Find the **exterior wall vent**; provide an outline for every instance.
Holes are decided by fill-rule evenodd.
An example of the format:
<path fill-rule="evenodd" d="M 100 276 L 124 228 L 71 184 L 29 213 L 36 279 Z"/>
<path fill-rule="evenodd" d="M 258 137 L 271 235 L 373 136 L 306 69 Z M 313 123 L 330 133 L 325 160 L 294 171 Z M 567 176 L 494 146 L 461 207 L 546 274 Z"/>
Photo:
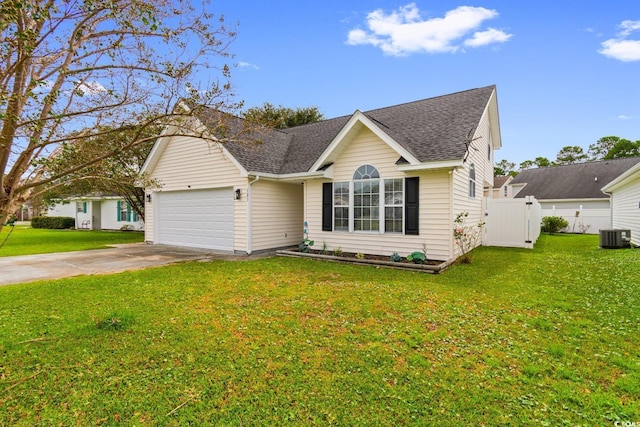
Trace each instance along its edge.
<path fill-rule="evenodd" d="M 606 230 L 600 230 L 600 248 L 610 249 L 630 247 L 631 234 L 631 230 L 615 229 L 610 229 Z"/>

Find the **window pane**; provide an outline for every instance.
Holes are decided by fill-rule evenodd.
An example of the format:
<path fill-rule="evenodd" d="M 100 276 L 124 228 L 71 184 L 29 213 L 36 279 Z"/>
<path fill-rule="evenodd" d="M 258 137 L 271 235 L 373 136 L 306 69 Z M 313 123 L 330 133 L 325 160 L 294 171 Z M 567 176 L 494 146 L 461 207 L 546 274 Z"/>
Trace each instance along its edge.
<path fill-rule="evenodd" d="M 349 206 L 349 188 L 348 183 L 344 182 L 334 183 L 334 205 L 339 206 Z"/>
<path fill-rule="evenodd" d="M 379 180 L 373 180 L 367 181 L 365 180 L 354 182 L 354 230 L 359 231 L 374 231 L 379 230 Z M 369 169 L 363 172 L 371 172 Z"/>
<path fill-rule="evenodd" d="M 342 230 L 340 231 L 348 230 L 349 222 L 349 182 L 336 182 L 333 187 L 334 199 L 334 230 Z"/>
<path fill-rule="evenodd" d="M 385 180 L 385 201 L 384 199 L 385 207 L 384 213 L 385 215 L 385 232 L 390 233 L 403 233 L 403 206 L 404 202 L 403 185 L 403 179 L 392 179 L 390 180 Z"/>
<path fill-rule="evenodd" d="M 356 180 L 370 179 L 379 178 L 379 173 L 376 168 L 370 165 L 364 165 L 359 167 L 354 174 L 353 179 Z"/>
<path fill-rule="evenodd" d="M 402 207 L 386 207 L 385 210 L 385 232 L 396 233 L 400 233 L 403 231 L 402 226 Z"/>
<path fill-rule="evenodd" d="M 334 210 L 334 230 L 348 230 L 348 207 L 336 207 Z"/>

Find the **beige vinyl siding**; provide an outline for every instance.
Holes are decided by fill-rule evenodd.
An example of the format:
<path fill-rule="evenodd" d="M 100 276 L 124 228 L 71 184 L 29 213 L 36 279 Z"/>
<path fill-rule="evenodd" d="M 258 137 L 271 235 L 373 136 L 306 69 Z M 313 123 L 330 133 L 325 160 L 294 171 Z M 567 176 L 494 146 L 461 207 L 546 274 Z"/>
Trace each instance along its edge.
<path fill-rule="evenodd" d="M 303 186 L 299 183 L 291 184 L 261 179 L 252 186 L 252 249 L 254 251 L 297 245 L 303 237 Z"/>
<path fill-rule="evenodd" d="M 466 219 L 466 225 L 473 227 L 485 220 L 482 209 L 482 201 L 485 187 L 492 188 L 493 184 L 493 155 L 491 156 L 492 160 L 488 160 L 488 143 L 490 140 L 490 122 L 488 116 L 488 111 L 485 112 L 474 135 L 469 149 L 467 158 L 462 168 L 459 168 L 453 171 L 452 222 L 459 213 L 468 212 L 469 216 Z M 473 163 L 475 167 L 476 185 L 475 198 L 469 197 L 469 179 L 470 167 Z M 455 256 L 459 255 L 458 248 L 454 246 Z M 481 235 L 476 244 L 481 245 Z M 450 235 L 453 243 L 453 230 Z M 453 229 L 453 223 L 451 229 Z"/>
<path fill-rule="evenodd" d="M 616 229 L 631 229 L 631 242 L 635 245 L 640 245 L 640 173 L 637 173 L 635 179 L 630 180 L 615 190 L 612 195 L 612 226 Z"/>
<path fill-rule="evenodd" d="M 244 196 L 239 200 L 234 201 L 234 251 L 247 251 L 247 178 L 241 177 L 239 169 L 226 157 L 221 148 L 205 140 L 194 137 L 182 136 L 173 136 L 169 140 L 161 157 L 150 174 L 149 178 L 157 180 L 161 187 L 154 191 L 168 191 L 191 190 L 232 187 L 240 190 Z M 153 241 L 154 219 L 153 209 L 154 205 L 153 198 L 151 203 L 146 203 L 145 222 L 145 240 Z"/>
<path fill-rule="evenodd" d="M 450 260 L 450 238 L 451 230 L 450 221 L 451 213 L 449 201 L 450 187 L 450 175 L 448 171 L 438 171 L 418 173 L 405 173 L 397 170 L 396 161 L 401 156 L 365 128 L 353 140 L 334 164 L 334 182 L 351 181 L 357 168 L 365 164 L 376 167 L 382 179 L 400 178 L 420 176 L 420 224 L 420 234 L 416 236 L 390 233 L 366 232 L 351 232 L 342 231 L 326 232 L 322 231 L 322 184 L 329 181 L 313 180 L 305 183 L 305 218 L 308 222 L 309 238 L 315 241 L 314 248 L 321 249 L 324 243 L 330 251 L 340 247 L 343 251 L 390 255 L 395 251 L 404 256 L 415 251 L 421 251 L 426 244 L 428 258 L 443 260 Z"/>

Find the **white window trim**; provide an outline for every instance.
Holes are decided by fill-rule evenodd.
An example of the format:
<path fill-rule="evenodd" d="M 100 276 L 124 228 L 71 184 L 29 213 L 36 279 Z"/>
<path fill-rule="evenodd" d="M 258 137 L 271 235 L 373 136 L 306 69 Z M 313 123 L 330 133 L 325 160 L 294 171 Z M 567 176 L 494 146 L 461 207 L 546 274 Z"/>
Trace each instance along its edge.
<path fill-rule="evenodd" d="M 401 178 L 391 178 L 387 179 L 381 179 L 381 190 L 382 212 L 381 218 L 382 222 L 381 229 L 386 234 L 386 208 L 401 208 L 402 232 L 393 231 L 389 231 L 388 234 L 404 235 L 405 231 L 405 199 L 406 195 L 405 186 L 405 180 Z M 387 205 L 385 199 L 385 181 L 391 181 L 393 180 L 400 180 L 402 193 L 401 204 L 398 205 L 394 204 Z"/>
<path fill-rule="evenodd" d="M 379 197 L 378 212 L 379 230 L 355 230 L 355 211 L 354 200 L 355 196 L 354 185 L 355 181 L 352 175 L 352 179 L 348 181 L 336 181 L 332 183 L 332 232 L 344 232 L 360 234 L 369 234 L 374 235 L 387 234 L 404 235 L 406 226 L 405 209 L 405 202 L 406 194 L 405 181 L 403 177 L 389 178 L 385 178 L 381 177 L 372 179 L 362 180 L 356 180 L 359 182 L 369 181 L 370 182 L 378 181 L 378 193 Z M 385 181 L 390 181 L 393 180 L 400 180 L 402 187 L 402 203 L 398 205 L 387 205 L 385 202 Z M 391 231 L 386 232 L 385 222 L 386 218 L 385 213 L 387 207 L 401 208 L 402 216 L 402 232 Z M 348 183 L 349 197 L 349 206 L 335 204 L 335 184 Z M 340 229 L 336 229 L 336 217 L 335 212 L 338 207 L 348 207 L 348 230 Z"/>

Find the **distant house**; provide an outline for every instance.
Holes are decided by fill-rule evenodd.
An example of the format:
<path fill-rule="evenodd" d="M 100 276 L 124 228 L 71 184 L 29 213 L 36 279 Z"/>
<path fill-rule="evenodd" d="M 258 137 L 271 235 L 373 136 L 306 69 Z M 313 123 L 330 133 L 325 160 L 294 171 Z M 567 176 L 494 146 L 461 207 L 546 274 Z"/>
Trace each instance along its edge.
<path fill-rule="evenodd" d="M 515 198 L 522 198 L 526 196 L 534 196 L 541 204 L 543 211 L 543 216 L 562 216 L 570 223 L 566 231 L 596 234 L 602 229 L 612 228 L 612 219 L 610 197 L 602 192 L 602 188 L 619 177 L 640 162 L 640 158 L 636 157 L 540 168 L 525 170 L 515 177 L 510 184 Z"/>
<path fill-rule="evenodd" d="M 504 198 L 512 198 L 512 187 L 509 185 L 514 178 L 510 175 L 505 176 L 495 176 L 493 185 L 491 197 L 495 199 Z"/>
<path fill-rule="evenodd" d="M 48 208 L 45 216 L 62 216 L 76 218 L 76 229 L 109 230 L 118 230 L 123 229 L 142 230 L 144 226 L 144 222 L 139 218 L 137 214 L 126 201 L 117 196 L 86 196 L 82 197 L 75 197 L 69 198 Z"/>
<path fill-rule="evenodd" d="M 496 87 L 481 88 L 364 112 L 358 110 L 350 115 L 284 130 L 262 130 L 258 144 L 245 140 L 214 144 L 197 136 L 177 135 L 175 129 L 168 127 L 156 143 L 142 170 L 150 178 L 161 184 L 160 189 L 147 190 L 145 239 L 149 242 L 248 253 L 296 245 L 305 237 L 315 241 L 315 247 L 385 255 L 397 252 L 403 255 L 427 248 L 428 258 L 449 261 L 458 255 L 452 232 L 456 213 L 469 212 L 469 224 L 483 221 L 482 202 L 484 189 L 493 187 L 493 152 L 501 146 Z M 196 110 L 196 128 L 215 134 L 219 112 L 205 108 Z"/>
<path fill-rule="evenodd" d="M 606 185 L 602 191 L 611 196 L 612 224 L 612 228 L 619 229 L 627 229 L 631 230 L 631 243 L 636 246 L 640 246 L 640 163 L 637 164 Z"/>

